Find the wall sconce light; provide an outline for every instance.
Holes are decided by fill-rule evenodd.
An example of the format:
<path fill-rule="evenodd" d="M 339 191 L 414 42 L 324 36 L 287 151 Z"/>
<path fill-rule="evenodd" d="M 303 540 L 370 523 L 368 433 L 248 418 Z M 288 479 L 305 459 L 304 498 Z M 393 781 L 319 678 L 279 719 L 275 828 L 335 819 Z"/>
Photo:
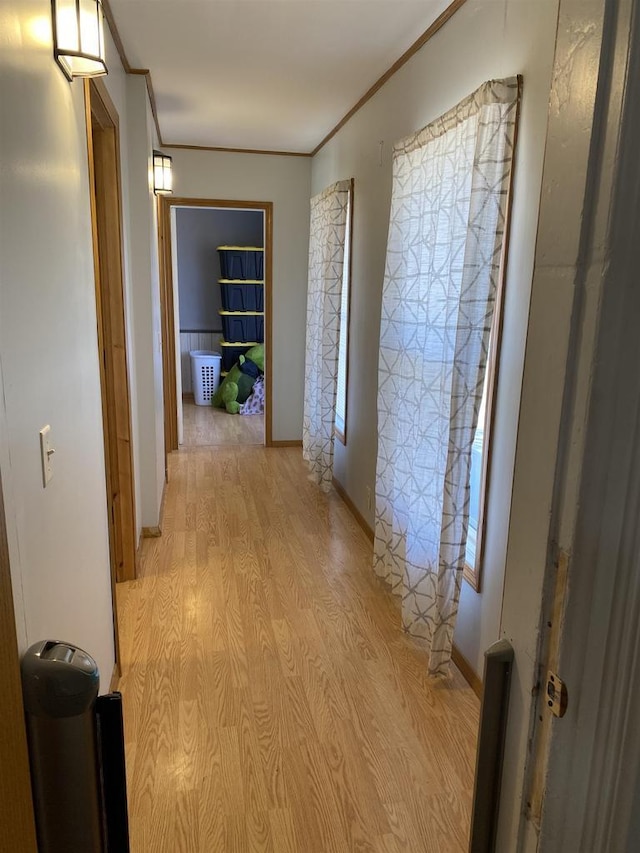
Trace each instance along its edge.
<path fill-rule="evenodd" d="M 104 20 L 101 0 L 52 0 L 53 38 L 54 58 L 69 81 L 76 77 L 92 77 L 108 74 L 105 62 Z"/>
<path fill-rule="evenodd" d="M 154 191 L 156 195 L 168 194 L 172 194 L 172 157 L 164 154 L 160 151 L 154 149 L 153 157 Z"/>

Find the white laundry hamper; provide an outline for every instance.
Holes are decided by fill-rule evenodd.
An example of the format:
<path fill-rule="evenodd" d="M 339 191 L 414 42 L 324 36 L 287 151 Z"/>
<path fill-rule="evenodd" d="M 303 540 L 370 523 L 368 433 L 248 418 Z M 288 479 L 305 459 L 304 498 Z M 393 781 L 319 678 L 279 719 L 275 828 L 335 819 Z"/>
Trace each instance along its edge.
<path fill-rule="evenodd" d="M 190 351 L 192 378 L 192 383 L 196 405 L 211 405 L 211 400 L 217 389 L 220 381 L 221 365 L 222 356 L 212 351 L 202 350 Z"/>

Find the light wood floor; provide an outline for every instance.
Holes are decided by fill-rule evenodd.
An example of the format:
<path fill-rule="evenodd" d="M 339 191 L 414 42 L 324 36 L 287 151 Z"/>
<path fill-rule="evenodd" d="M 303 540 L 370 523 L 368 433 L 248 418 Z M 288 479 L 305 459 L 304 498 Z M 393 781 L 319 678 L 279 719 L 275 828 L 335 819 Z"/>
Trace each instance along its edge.
<path fill-rule="evenodd" d="M 426 677 L 426 652 L 400 630 L 397 605 L 371 571 L 371 545 L 337 494 L 326 496 L 307 480 L 299 449 L 191 449 L 172 454 L 162 538 L 145 540 L 140 579 L 119 586 L 118 595 L 124 675 L 119 684 L 124 697 L 132 853 L 333 853 L 350 851 L 383 853 L 467 851 L 479 702 L 456 669 L 450 682 L 430 682 Z"/>
<path fill-rule="evenodd" d="M 249 416 L 231 415 L 224 410 L 207 406 L 198 406 L 191 400 L 187 398 L 183 403 L 183 445 L 187 447 L 233 445 L 264 445 L 264 415 L 253 415 Z"/>

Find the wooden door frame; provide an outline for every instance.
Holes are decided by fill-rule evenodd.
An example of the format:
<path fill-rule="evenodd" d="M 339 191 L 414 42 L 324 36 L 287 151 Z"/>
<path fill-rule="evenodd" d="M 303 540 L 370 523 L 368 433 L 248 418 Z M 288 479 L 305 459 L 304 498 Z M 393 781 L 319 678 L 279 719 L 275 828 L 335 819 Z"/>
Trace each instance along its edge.
<path fill-rule="evenodd" d="M 534 744 L 541 767 L 540 818 L 539 846 L 545 850 L 624 850 L 637 849 L 640 751 L 637 721 L 640 713 L 639 648 L 640 596 L 637 519 L 640 502 L 640 382 L 637 369 L 640 352 L 637 324 L 640 308 L 637 273 L 640 251 L 637 238 L 637 216 L 640 203 L 640 167 L 637 156 L 640 139 L 640 0 L 628 4 L 614 3 L 606 14 L 599 49 L 602 55 L 595 112 L 599 141 L 587 174 L 590 191 L 581 207 L 584 228 L 573 305 L 574 318 L 564 405 L 569 414 L 563 420 L 552 532 L 554 546 L 567 522 L 567 502 L 571 499 L 572 533 L 567 550 L 559 551 L 558 567 L 548 567 L 546 614 L 550 615 L 552 668 L 560 675 L 568 689 L 567 716 L 546 726 Z M 542 692 L 533 718 L 546 713 Z M 570 468 L 571 453 L 580 451 L 574 462 L 578 476 Z M 597 312 L 592 326 L 588 323 L 589 311 Z"/>
<path fill-rule="evenodd" d="M 237 209 L 262 212 L 264 216 L 265 246 L 264 272 L 265 350 L 265 423 L 264 445 L 268 447 L 273 446 L 272 429 L 272 273 L 273 235 L 273 202 L 248 201 L 158 196 L 159 259 L 160 267 L 160 290 L 162 321 L 163 355 L 163 381 L 165 416 L 165 454 L 178 449 L 176 363 L 176 348 L 174 290 L 171 237 L 171 209 L 180 207 Z"/>
<path fill-rule="evenodd" d="M 3 658 L 3 679 L 0 694 L 0 768 L 0 825 L 6 845 L 3 849 L 36 853 L 36 835 L 22 694 L 20 668 L 11 578 L 1 477 L 0 478 L 0 642 L 4 651 Z"/>
<path fill-rule="evenodd" d="M 129 389 L 123 263 L 121 180 L 118 113 L 102 80 L 85 80 L 85 103 L 92 237 L 94 261 L 97 325 L 105 455 L 105 471 L 109 528 L 112 600 L 116 665 L 118 673 L 120 659 L 116 599 L 116 582 L 136 579 L 136 528 L 130 397 Z M 96 161 L 96 152 L 102 152 L 101 163 Z M 104 190 L 97 189 L 96 178 Z"/>

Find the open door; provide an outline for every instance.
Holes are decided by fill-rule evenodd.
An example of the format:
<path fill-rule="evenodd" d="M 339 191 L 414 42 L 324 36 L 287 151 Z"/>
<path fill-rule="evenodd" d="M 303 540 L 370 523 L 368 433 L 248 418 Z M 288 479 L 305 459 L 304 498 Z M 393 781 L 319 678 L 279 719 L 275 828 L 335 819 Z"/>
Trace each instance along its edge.
<path fill-rule="evenodd" d="M 97 331 L 99 344 L 108 510 L 116 656 L 119 660 L 115 595 L 115 582 L 136 579 L 135 512 L 129 391 L 122 263 L 122 241 L 118 115 L 103 84 L 98 79 L 85 82 L 86 110 L 97 313 Z"/>

